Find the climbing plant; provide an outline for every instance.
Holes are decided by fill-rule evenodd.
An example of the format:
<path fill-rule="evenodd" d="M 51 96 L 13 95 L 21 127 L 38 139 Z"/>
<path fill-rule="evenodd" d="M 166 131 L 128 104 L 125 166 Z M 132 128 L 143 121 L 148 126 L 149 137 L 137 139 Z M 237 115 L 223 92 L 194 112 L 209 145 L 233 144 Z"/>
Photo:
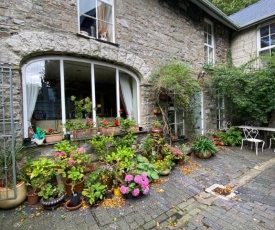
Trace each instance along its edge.
<path fill-rule="evenodd" d="M 169 134 L 171 134 L 169 119 L 165 110 L 168 106 L 172 104 L 175 109 L 187 110 L 190 109 L 190 105 L 195 96 L 196 92 L 200 91 L 200 86 L 197 80 L 191 70 L 190 66 L 186 63 L 181 61 L 176 60 L 172 60 L 160 66 L 155 70 L 151 76 L 150 81 L 152 83 L 152 87 L 154 98 L 156 104 L 161 110 L 163 118 L 165 131 Z M 161 99 L 163 94 L 168 96 L 166 101 Z"/>
<path fill-rule="evenodd" d="M 238 117 L 241 119 L 249 118 L 264 123 L 268 123 L 272 110 L 275 109 L 275 57 L 267 57 L 265 56 L 258 60 L 253 60 L 246 64 L 239 67 L 235 67 L 230 65 L 220 65 L 210 68 L 206 68 L 208 73 L 212 75 L 208 83 L 209 90 L 215 93 L 218 91 L 228 98 L 231 102 L 232 108 L 232 116 Z M 251 63 L 256 63 L 260 63 L 260 67 L 256 70 L 251 67 Z"/>

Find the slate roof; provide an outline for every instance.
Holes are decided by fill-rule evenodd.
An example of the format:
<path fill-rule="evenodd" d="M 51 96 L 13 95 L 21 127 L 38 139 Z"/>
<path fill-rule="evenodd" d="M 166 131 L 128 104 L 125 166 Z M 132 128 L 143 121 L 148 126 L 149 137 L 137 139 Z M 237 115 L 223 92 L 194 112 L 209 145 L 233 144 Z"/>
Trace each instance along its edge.
<path fill-rule="evenodd" d="M 251 5 L 246 8 L 235 13 L 228 17 L 238 25 L 238 26 L 243 27 L 247 27 L 252 25 L 256 23 L 260 23 L 261 22 L 269 19 L 273 17 L 275 18 L 275 0 L 261 0 L 256 3 Z"/>

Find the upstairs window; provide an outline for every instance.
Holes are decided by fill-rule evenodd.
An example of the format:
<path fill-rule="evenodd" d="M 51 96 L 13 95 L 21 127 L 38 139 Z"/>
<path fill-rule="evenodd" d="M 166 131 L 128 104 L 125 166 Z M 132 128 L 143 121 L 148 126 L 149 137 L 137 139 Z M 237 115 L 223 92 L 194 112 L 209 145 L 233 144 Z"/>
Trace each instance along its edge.
<path fill-rule="evenodd" d="M 260 33 L 259 31 L 260 36 L 260 40 L 259 45 L 260 45 L 259 50 L 259 54 L 262 55 L 271 55 L 275 50 L 275 23 L 273 23 L 271 24 L 260 28 Z"/>
<path fill-rule="evenodd" d="M 114 9 L 113 5 L 115 0 L 78 0 L 79 24 L 79 33 L 88 36 L 98 39 L 110 42 L 115 42 L 114 35 Z"/>
<path fill-rule="evenodd" d="M 210 65 L 214 64 L 214 42 L 213 29 L 213 25 L 210 21 L 206 20 L 204 22 L 204 58 L 205 64 L 210 64 Z"/>

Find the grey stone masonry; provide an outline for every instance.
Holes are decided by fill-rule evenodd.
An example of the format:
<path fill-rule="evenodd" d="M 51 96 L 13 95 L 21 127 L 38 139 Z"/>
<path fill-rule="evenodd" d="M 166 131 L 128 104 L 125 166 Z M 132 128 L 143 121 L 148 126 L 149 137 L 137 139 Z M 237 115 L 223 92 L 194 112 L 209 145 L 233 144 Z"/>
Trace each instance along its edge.
<path fill-rule="evenodd" d="M 0 61 L 11 63 L 14 68 L 19 71 L 15 81 L 22 82 L 22 73 L 21 68 L 24 63 L 34 57 L 46 55 L 63 55 L 86 58 L 92 60 L 99 60 L 125 67 L 136 74 L 141 79 L 141 120 L 146 125 L 151 119 L 151 103 L 146 95 L 151 92 L 145 85 L 152 72 L 162 64 L 172 59 L 182 60 L 190 64 L 195 79 L 203 68 L 204 60 L 204 31 L 203 26 L 204 18 L 212 21 L 214 26 L 215 48 L 215 63 L 225 63 L 229 48 L 229 29 L 222 25 L 198 8 L 194 8 L 200 13 L 198 18 L 194 19 L 188 12 L 189 7 L 193 6 L 189 0 L 178 0 L 178 7 L 173 7 L 170 1 L 151 0 L 147 1 L 141 0 L 115 0 L 115 31 L 116 39 L 115 44 L 110 44 L 78 35 L 78 16 L 76 0 L 11 0 L 2 0 L 0 4 Z M 23 118 L 22 101 L 15 96 L 16 103 L 20 105 L 19 120 Z M 206 125 L 212 125 L 209 121 L 210 114 L 206 112 L 204 116 Z M 204 111 L 210 111 L 213 102 L 205 103 Z"/>

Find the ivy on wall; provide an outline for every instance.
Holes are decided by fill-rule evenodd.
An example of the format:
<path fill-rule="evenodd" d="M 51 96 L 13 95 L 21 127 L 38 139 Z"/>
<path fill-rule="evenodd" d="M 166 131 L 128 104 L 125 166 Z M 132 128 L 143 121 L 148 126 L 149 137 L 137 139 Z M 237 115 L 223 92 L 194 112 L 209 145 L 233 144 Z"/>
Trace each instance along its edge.
<path fill-rule="evenodd" d="M 209 90 L 216 93 L 218 91 L 230 100 L 232 108 L 231 109 L 231 116 L 238 118 L 237 122 L 241 123 L 245 120 L 252 120 L 264 123 L 268 123 L 273 109 L 275 109 L 275 56 L 271 57 L 263 57 L 258 60 L 254 60 L 240 67 L 236 67 L 229 65 L 220 65 L 206 69 L 209 74 L 211 74 L 211 77 L 208 83 Z M 250 68 L 252 63 L 256 62 L 261 63 L 261 67 L 256 70 Z"/>

